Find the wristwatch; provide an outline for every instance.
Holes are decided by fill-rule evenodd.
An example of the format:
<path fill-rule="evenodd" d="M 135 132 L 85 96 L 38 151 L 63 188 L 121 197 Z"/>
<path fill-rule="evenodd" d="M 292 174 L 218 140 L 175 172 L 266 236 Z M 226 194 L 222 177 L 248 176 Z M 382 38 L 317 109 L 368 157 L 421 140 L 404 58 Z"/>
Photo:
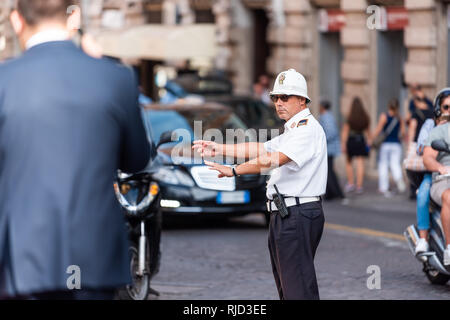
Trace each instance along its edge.
<path fill-rule="evenodd" d="M 239 176 L 238 175 L 236 171 L 236 167 L 238 166 L 233 166 L 232 168 L 233 176 L 235 177 Z"/>

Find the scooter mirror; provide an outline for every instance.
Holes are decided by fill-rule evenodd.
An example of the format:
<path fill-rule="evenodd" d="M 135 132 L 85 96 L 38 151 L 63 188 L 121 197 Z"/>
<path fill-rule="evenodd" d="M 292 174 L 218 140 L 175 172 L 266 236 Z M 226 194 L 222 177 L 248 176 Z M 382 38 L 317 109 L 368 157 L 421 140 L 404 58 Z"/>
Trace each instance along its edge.
<path fill-rule="evenodd" d="M 440 140 L 436 140 L 432 141 L 431 147 L 435 150 L 441 152 L 443 152 L 450 153 L 450 150 L 448 144 L 444 141 L 446 140 L 441 139 Z"/>
<path fill-rule="evenodd" d="M 179 139 L 178 135 L 174 132 L 170 131 L 166 131 L 168 132 L 165 132 L 161 135 L 159 143 L 157 145 L 156 149 L 157 149 L 162 145 L 168 143 L 175 142 Z"/>

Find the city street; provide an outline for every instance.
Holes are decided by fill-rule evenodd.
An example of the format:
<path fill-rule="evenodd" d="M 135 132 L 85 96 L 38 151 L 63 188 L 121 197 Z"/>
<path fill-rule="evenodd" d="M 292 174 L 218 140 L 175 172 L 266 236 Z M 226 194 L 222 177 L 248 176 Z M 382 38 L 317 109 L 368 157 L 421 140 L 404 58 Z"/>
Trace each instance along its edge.
<path fill-rule="evenodd" d="M 316 258 L 316 265 L 321 299 L 450 299 L 450 282 L 445 286 L 432 286 L 421 269 L 421 265 L 412 255 L 402 235 L 404 229 L 415 222 L 415 202 L 408 200 L 406 195 L 397 195 L 390 199 L 386 199 L 376 194 L 376 182 L 369 180 L 366 184 L 366 193 L 360 196 L 351 195 L 347 204 L 336 201 L 324 203 L 326 226 Z M 192 219 L 182 219 L 175 222 L 166 223 L 163 233 L 162 244 L 162 260 L 160 273 L 154 278 L 152 287 L 161 293 L 159 297 L 151 295 L 150 299 L 170 300 L 175 299 L 268 299 L 279 299 L 272 274 L 267 246 L 267 232 L 262 214 L 256 214 L 228 221 L 203 221 Z M 367 280 L 372 274 L 367 273 L 367 268 L 372 265 L 379 266 L 381 273 L 381 289 L 367 289 Z"/>

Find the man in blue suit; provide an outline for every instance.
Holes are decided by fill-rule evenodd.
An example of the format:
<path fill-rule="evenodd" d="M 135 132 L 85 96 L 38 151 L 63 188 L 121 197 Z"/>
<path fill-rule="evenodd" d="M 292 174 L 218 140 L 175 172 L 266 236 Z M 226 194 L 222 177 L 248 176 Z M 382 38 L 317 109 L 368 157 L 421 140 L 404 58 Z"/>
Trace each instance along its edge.
<path fill-rule="evenodd" d="M 138 88 L 133 74 L 129 69 L 104 60 L 95 59 L 85 54 L 69 40 L 66 9 L 73 4 L 71 0 L 17 0 L 17 10 L 11 14 L 11 22 L 25 51 L 21 57 L 0 65 L 0 298 L 108 299 L 113 297 L 114 289 L 130 282 L 127 233 L 123 216 L 113 190 L 113 182 L 118 168 L 126 172 L 136 172 L 144 168 L 149 161 L 150 149 L 138 107 Z"/>

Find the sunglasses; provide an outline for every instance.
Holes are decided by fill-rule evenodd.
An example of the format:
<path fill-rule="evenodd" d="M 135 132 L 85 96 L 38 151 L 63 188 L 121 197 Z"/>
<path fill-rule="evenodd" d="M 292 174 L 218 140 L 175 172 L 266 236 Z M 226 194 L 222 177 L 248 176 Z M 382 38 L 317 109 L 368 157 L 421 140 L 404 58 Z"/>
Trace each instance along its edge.
<path fill-rule="evenodd" d="M 292 95 L 271 95 L 270 97 L 272 101 L 273 102 L 275 103 L 279 100 L 277 99 L 281 99 L 282 102 L 287 102 L 291 96 Z"/>
<path fill-rule="evenodd" d="M 450 109 L 450 105 L 446 104 L 447 105 L 443 105 L 442 104 L 441 109 L 447 111 Z"/>

